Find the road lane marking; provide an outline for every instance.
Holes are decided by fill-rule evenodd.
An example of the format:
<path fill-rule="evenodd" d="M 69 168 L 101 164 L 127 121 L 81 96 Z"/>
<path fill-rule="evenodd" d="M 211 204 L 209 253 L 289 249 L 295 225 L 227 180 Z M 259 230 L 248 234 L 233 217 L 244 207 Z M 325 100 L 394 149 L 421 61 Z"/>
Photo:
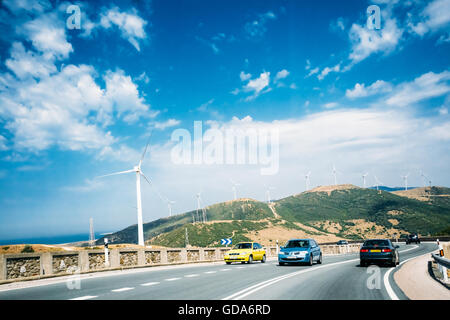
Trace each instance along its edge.
<path fill-rule="evenodd" d="M 129 291 L 134 289 L 134 287 L 125 287 L 123 288 L 111 290 L 113 292 L 122 292 Z"/>
<path fill-rule="evenodd" d="M 207 274 L 212 274 L 218 272 L 216 271 L 208 271 L 203 273 Z"/>
<path fill-rule="evenodd" d="M 151 282 L 147 283 L 141 284 L 141 286 L 148 286 L 160 284 L 160 282 Z"/>
<path fill-rule="evenodd" d="M 312 268 L 294 272 L 267 280 L 239 291 L 229 296 L 222 299 L 223 300 L 238 300 L 243 298 L 249 295 L 266 287 L 282 280 L 301 274 L 317 270 L 328 267 L 351 262 L 359 261 L 359 257 L 358 259 L 353 259 L 334 263 L 330 264 L 316 266 Z"/>
<path fill-rule="evenodd" d="M 221 269 L 220 271 L 228 271 L 232 269 L 223 268 L 225 269 Z"/>
<path fill-rule="evenodd" d="M 72 299 L 68 299 L 71 300 L 86 300 L 90 299 L 97 298 L 97 296 L 83 296 L 81 297 L 74 298 Z"/>
<path fill-rule="evenodd" d="M 196 277 L 200 275 L 198 274 L 188 274 L 190 275 L 185 275 L 185 277 Z"/>
<path fill-rule="evenodd" d="M 395 267 L 391 267 L 385 274 L 383 279 L 384 285 L 389 296 L 391 300 L 399 300 L 398 296 L 395 293 L 390 284 L 389 279 L 390 273 L 396 269 Z M 419 256 L 412 257 L 401 262 L 398 266 L 399 267 L 403 264 L 412 259 L 417 258 L 421 256 L 429 254 L 430 252 L 429 252 Z M 412 250 L 418 248 L 418 246 L 413 246 L 415 247 L 406 250 L 400 251 L 398 252 L 400 253 Z M 435 250 L 430 251 L 432 252 L 433 251 Z"/>
<path fill-rule="evenodd" d="M 165 281 L 175 281 L 180 279 L 182 278 L 168 278 L 170 279 L 165 279 Z"/>

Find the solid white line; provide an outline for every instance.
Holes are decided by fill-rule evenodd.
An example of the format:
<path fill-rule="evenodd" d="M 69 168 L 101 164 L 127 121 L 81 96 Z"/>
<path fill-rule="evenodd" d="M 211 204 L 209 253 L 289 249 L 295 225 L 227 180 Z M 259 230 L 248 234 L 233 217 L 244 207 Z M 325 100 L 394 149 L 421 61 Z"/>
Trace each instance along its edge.
<path fill-rule="evenodd" d="M 132 290 L 135 288 L 133 287 L 125 287 L 123 288 L 111 290 L 113 292 L 122 292 Z"/>
<path fill-rule="evenodd" d="M 190 275 L 185 275 L 185 277 L 196 277 L 200 275 L 198 274 L 188 274 Z"/>
<path fill-rule="evenodd" d="M 389 276 L 392 271 L 397 269 L 394 267 L 392 267 L 386 272 L 383 279 L 384 285 L 389 296 L 391 300 L 399 300 L 398 296 L 396 295 L 391 286 L 389 280 Z M 412 259 L 419 257 L 419 256 L 415 257 L 412 257 L 401 262 L 398 266 L 399 267 L 403 264 Z M 419 247 L 416 245 L 415 246 L 409 249 L 401 251 L 399 251 L 399 253 L 403 253 L 417 248 Z M 425 253 L 428 254 L 430 253 Z"/>
<path fill-rule="evenodd" d="M 310 272 L 324 268 L 341 264 L 346 263 L 357 261 L 360 259 L 353 259 L 334 263 L 330 264 L 317 266 L 312 268 L 294 272 L 274 278 L 267 280 L 252 286 L 244 289 L 229 296 L 222 299 L 223 300 L 238 300 L 243 298 L 270 285 L 285 279 L 304 273 Z"/>
<path fill-rule="evenodd" d="M 180 279 L 182 278 L 168 278 L 170 279 L 165 279 L 165 281 L 175 281 Z"/>
<path fill-rule="evenodd" d="M 147 286 L 156 285 L 160 283 L 161 282 L 151 282 L 147 283 L 141 284 L 141 286 Z"/>
<path fill-rule="evenodd" d="M 86 300 L 95 298 L 98 296 L 83 296 L 81 297 L 74 298 L 72 299 L 68 299 L 71 300 Z"/>

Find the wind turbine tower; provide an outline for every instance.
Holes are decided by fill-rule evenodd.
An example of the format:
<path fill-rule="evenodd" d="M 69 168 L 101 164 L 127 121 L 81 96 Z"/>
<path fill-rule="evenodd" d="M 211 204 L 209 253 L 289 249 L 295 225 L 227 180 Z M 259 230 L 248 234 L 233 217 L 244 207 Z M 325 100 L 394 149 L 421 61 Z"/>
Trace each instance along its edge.
<path fill-rule="evenodd" d="M 167 202 L 169 213 L 169 218 L 172 214 L 172 204 L 173 204 L 176 202 L 174 201 L 167 200 Z"/>
<path fill-rule="evenodd" d="M 310 179 L 311 171 L 309 171 L 305 176 L 305 191 L 308 191 L 310 188 Z"/>
<path fill-rule="evenodd" d="M 408 180 L 409 172 L 408 174 L 404 176 L 400 176 L 403 178 L 405 186 L 405 191 L 409 190 L 408 189 L 408 183 L 407 178 Z"/>
<path fill-rule="evenodd" d="M 141 169 L 141 165 L 147 150 L 149 143 L 148 141 L 141 158 L 137 166 L 130 170 L 118 172 L 101 176 L 98 177 L 98 178 L 129 173 L 135 172 L 136 176 L 136 195 L 137 203 L 138 237 L 138 245 L 143 246 L 145 245 L 144 239 L 143 226 L 142 210 L 141 191 L 140 177 L 142 176 L 151 186 L 150 182 L 144 174 Z"/>
<path fill-rule="evenodd" d="M 366 173 L 362 175 L 363 181 L 363 188 L 366 188 L 366 178 L 368 175 L 368 173 Z"/>
<path fill-rule="evenodd" d="M 334 163 L 333 165 L 333 169 L 332 173 L 334 177 L 334 184 L 336 187 L 337 183 L 337 177 L 336 173 L 337 173 Z"/>
<path fill-rule="evenodd" d="M 93 247 L 95 243 L 94 227 L 93 222 L 93 218 L 91 218 L 89 219 L 90 225 L 90 232 L 89 243 L 90 247 Z"/>
<path fill-rule="evenodd" d="M 234 197 L 234 200 L 237 200 L 237 189 L 236 187 L 241 185 L 230 179 L 230 180 L 232 184 L 232 189 Z"/>

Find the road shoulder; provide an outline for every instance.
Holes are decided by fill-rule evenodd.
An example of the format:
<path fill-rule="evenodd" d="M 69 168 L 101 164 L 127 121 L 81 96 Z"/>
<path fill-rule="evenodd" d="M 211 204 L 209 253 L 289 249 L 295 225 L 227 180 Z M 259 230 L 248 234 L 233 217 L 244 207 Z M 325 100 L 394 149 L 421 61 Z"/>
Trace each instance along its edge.
<path fill-rule="evenodd" d="M 394 280 L 398 286 L 409 299 L 414 300 L 450 300 L 450 290 L 448 290 L 430 276 L 428 270 L 428 263 L 431 259 L 430 254 L 426 254 L 412 259 L 403 264 L 400 269 L 394 273 Z"/>

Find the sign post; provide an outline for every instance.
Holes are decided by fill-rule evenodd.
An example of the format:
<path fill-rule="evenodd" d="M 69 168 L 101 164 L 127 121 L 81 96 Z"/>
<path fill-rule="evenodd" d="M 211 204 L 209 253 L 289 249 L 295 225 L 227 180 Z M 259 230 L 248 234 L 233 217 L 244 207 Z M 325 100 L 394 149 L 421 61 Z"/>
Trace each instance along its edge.
<path fill-rule="evenodd" d="M 108 244 L 108 240 L 106 237 L 104 240 L 105 257 L 105 266 L 108 267 L 109 265 L 109 257 Z"/>

